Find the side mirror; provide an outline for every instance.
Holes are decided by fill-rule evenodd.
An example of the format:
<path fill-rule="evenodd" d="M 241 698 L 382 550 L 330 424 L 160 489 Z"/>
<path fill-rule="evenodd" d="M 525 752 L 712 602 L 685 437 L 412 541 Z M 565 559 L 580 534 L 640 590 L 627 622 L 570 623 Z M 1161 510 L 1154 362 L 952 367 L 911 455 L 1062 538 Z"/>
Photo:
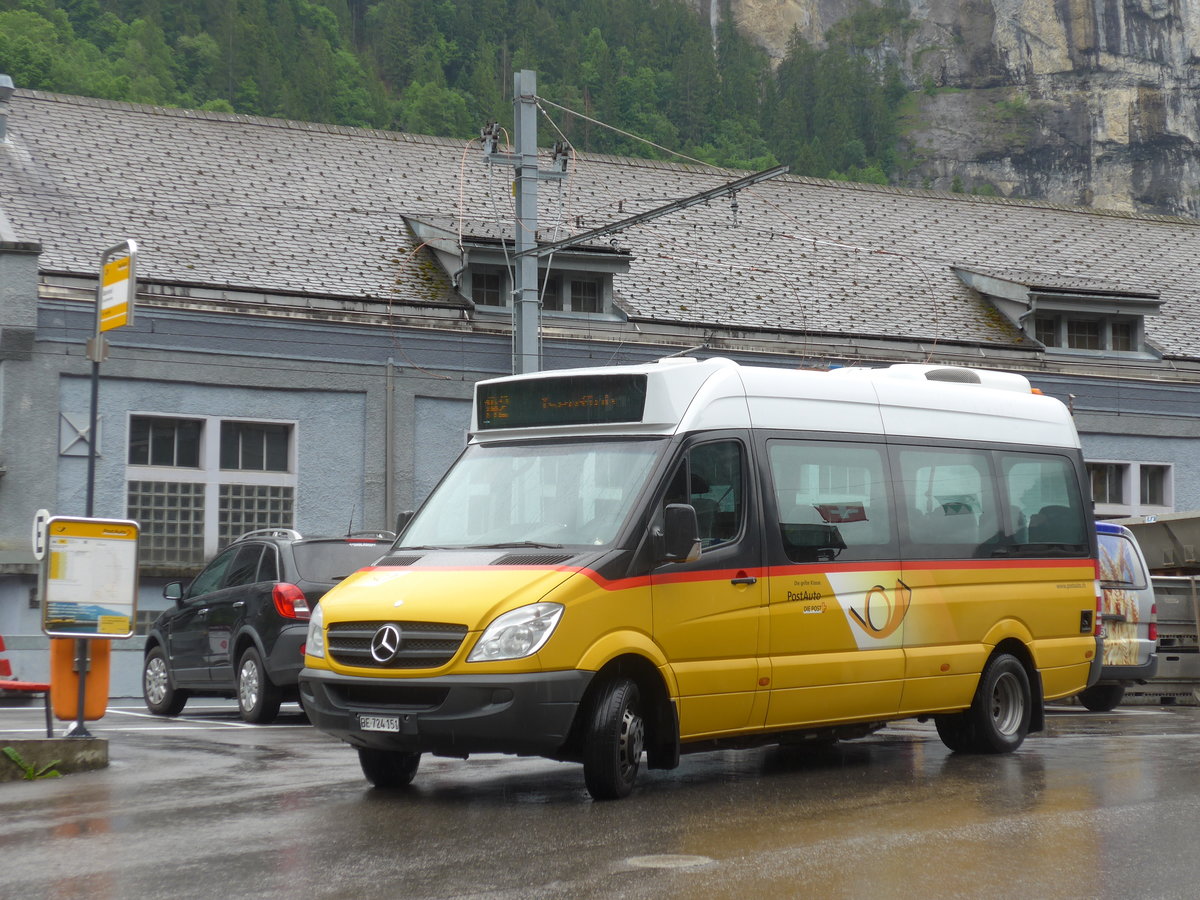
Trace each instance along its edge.
<path fill-rule="evenodd" d="M 181 582 L 170 582 L 163 586 L 162 595 L 165 599 L 178 603 L 183 597 L 183 588 Z"/>
<path fill-rule="evenodd" d="M 395 529 L 396 535 L 400 535 L 415 516 L 415 510 L 407 510 L 399 513 L 396 518 Z"/>
<path fill-rule="evenodd" d="M 693 506 L 686 504 L 668 504 L 664 511 L 663 542 L 662 561 L 673 562 L 692 562 L 701 556 L 701 547 L 697 515 Z"/>

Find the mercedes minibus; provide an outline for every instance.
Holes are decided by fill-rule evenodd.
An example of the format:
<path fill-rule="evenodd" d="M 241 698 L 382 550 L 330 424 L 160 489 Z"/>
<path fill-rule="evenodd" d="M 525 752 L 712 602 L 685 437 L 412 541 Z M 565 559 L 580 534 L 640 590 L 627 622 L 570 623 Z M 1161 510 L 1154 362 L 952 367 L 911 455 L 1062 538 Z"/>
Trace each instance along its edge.
<path fill-rule="evenodd" d="M 1074 695 L 1096 681 L 1100 667 L 1096 541 L 1076 429 L 1065 406 L 1012 373 L 921 365 L 812 371 L 746 366 L 724 359 L 671 358 L 645 365 L 568 370 L 498 378 L 476 384 L 468 445 L 383 559 L 336 585 L 312 614 L 301 681 L 302 702 L 314 725 L 355 747 L 367 780 L 380 787 L 409 784 L 424 753 L 460 758 L 491 751 L 581 762 L 587 790 L 598 800 L 629 794 L 640 767 L 673 768 L 683 752 L 865 736 L 892 720 L 928 716 L 954 752 L 1011 752 L 1043 724 L 1044 701 Z"/>

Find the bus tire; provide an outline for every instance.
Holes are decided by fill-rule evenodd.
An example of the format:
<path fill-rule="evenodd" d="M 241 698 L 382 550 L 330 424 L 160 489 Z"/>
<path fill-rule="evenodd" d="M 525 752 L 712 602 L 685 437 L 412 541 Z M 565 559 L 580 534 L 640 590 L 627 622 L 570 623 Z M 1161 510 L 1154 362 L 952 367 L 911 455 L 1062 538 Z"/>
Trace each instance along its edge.
<path fill-rule="evenodd" d="M 1012 752 L 1020 746 L 1028 732 L 1031 717 L 1032 697 L 1028 674 L 1019 660 L 1011 654 L 1000 653 L 993 656 L 984 668 L 972 705 L 965 714 L 971 733 L 971 751 L 978 753 L 1001 753 Z"/>
<path fill-rule="evenodd" d="M 615 678 L 601 688 L 592 704 L 584 740 L 583 757 L 585 785 L 590 795 L 596 800 L 613 800 L 628 796 L 635 783 L 645 742 L 645 725 L 637 685 L 629 678 Z"/>
<path fill-rule="evenodd" d="M 969 752 L 972 744 L 970 732 L 966 719 L 966 713 L 958 713 L 956 714 L 935 716 L 934 721 L 939 737 L 947 748 L 954 752 Z"/>
<path fill-rule="evenodd" d="M 1095 712 L 1108 712 L 1116 708 L 1121 702 L 1125 693 L 1125 686 L 1121 684 L 1097 684 L 1086 689 L 1077 696 L 1080 702 L 1087 710 Z"/>
<path fill-rule="evenodd" d="M 408 786 L 413 780 L 419 766 L 421 753 L 385 750 L 370 748 L 358 748 L 360 765 L 367 780 L 377 788 L 400 788 Z"/>

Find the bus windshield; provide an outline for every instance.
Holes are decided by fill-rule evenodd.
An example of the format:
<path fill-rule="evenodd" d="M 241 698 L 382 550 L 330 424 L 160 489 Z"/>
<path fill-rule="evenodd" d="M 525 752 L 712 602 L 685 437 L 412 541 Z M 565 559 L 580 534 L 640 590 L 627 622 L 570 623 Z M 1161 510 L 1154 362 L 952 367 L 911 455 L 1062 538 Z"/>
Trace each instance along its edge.
<path fill-rule="evenodd" d="M 613 542 L 665 445 L 663 440 L 592 441 L 571 442 L 470 445 L 408 527 L 398 547 L 495 547 L 607 545 Z"/>

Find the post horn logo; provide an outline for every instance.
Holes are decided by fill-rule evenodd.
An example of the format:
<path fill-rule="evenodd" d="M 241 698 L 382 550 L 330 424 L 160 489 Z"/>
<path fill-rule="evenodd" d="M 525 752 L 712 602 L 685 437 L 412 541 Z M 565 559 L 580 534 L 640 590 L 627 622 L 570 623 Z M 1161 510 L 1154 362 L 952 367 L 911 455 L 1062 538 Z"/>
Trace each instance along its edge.
<path fill-rule="evenodd" d="M 864 630 L 872 637 L 882 639 L 892 635 L 900 626 L 911 604 L 912 589 L 897 578 L 895 591 L 891 595 L 883 585 L 876 585 L 867 593 L 863 603 L 863 613 L 851 607 L 850 613 Z"/>

